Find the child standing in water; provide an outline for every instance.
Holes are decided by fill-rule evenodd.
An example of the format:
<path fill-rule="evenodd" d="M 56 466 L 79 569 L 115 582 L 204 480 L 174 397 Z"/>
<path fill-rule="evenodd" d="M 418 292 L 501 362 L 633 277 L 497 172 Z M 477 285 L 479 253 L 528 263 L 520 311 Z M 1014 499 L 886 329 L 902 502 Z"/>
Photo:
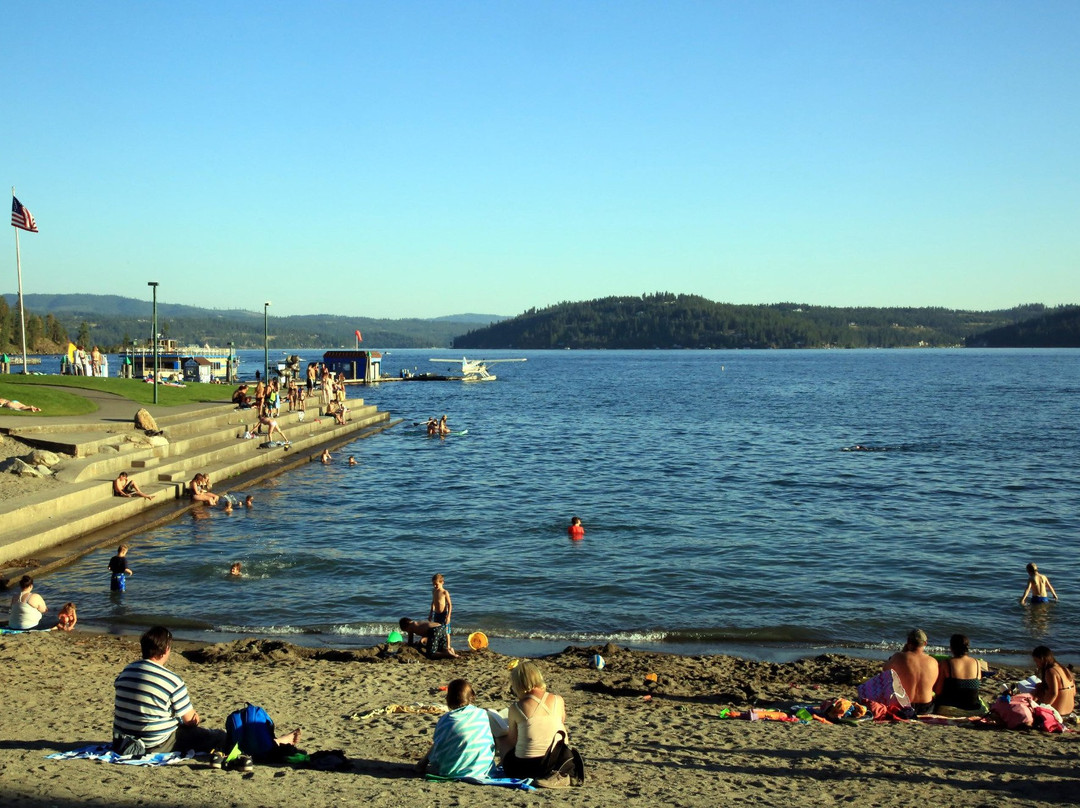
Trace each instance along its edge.
<path fill-rule="evenodd" d="M 126 590 L 126 577 L 133 574 L 132 570 L 127 566 L 127 562 L 126 555 L 129 549 L 127 545 L 121 544 L 118 549 L 117 555 L 112 558 L 108 565 L 111 574 L 110 587 L 111 591 L 117 591 L 122 592 Z"/>
<path fill-rule="evenodd" d="M 434 622 L 439 623 L 448 628 L 451 622 L 452 604 L 450 594 L 444 587 L 444 577 L 440 574 L 435 574 L 432 579 L 432 601 L 429 613 L 429 619 Z"/>
<path fill-rule="evenodd" d="M 1023 604 L 1030 593 L 1031 597 L 1030 604 L 1044 604 L 1049 602 L 1048 592 L 1053 595 L 1054 601 L 1059 600 L 1056 592 L 1047 577 L 1039 572 L 1035 563 L 1029 563 L 1026 568 L 1029 576 L 1028 584 L 1019 602 Z"/>

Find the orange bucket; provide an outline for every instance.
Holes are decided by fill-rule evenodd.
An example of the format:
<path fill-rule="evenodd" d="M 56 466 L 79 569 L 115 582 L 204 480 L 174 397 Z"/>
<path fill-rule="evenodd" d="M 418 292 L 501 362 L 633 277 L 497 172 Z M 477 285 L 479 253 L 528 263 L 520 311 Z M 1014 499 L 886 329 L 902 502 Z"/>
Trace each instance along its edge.
<path fill-rule="evenodd" d="M 472 633 L 468 637 L 468 644 L 471 649 L 476 650 L 481 650 L 488 647 L 488 637 L 482 632 L 477 631 Z"/>

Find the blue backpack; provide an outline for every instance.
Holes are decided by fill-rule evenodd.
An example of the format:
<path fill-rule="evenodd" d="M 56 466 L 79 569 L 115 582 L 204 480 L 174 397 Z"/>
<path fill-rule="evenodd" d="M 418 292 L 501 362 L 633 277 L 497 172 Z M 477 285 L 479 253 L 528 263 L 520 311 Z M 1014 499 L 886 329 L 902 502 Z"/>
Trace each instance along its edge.
<path fill-rule="evenodd" d="M 239 746 L 241 752 L 256 758 L 263 757 L 271 753 L 276 746 L 274 724 L 267 712 L 261 707 L 248 703 L 246 707 L 235 711 L 228 716 L 226 724 L 227 747 L 231 748 L 235 745 Z"/>

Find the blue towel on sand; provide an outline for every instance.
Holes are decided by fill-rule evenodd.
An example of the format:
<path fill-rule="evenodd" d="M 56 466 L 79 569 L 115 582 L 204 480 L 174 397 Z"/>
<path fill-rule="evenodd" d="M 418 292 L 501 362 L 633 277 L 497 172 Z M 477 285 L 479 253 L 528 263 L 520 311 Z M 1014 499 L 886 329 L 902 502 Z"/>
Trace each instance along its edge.
<path fill-rule="evenodd" d="M 151 754 L 138 757 L 122 756 L 112 751 L 112 744 L 101 743 L 88 746 L 75 750 L 47 755 L 47 759 L 63 760 L 76 759 L 90 759 L 102 762 L 144 766 L 157 766 L 180 762 L 194 757 L 194 753 L 190 751 L 185 755 L 176 752 Z"/>

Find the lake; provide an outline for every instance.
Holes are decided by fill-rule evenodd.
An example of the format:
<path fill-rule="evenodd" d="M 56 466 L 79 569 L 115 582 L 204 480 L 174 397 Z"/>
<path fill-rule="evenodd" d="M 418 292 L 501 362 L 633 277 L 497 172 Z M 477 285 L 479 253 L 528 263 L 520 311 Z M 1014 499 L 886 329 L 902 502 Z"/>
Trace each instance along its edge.
<path fill-rule="evenodd" d="M 485 351 L 486 358 L 528 356 L 527 363 L 494 365 L 495 383 L 391 382 L 356 392 L 405 423 L 338 450 L 331 465 L 312 464 L 254 487 L 254 510 L 182 518 L 131 540 L 130 565 L 135 572 L 123 597 L 108 593 L 107 551 L 99 551 L 39 582 L 52 608 L 74 599 L 83 623 L 111 630 L 137 630 L 162 621 L 183 635 L 214 639 L 250 632 L 332 645 L 379 642 L 402 616 L 426 617 L 432 573 L 442 573 L 453 599 L 455 637 L 483 629 L 495 650 L 518 653 L 605 642 L 684 653 L 726 652 L 783 660 L 815 648 L 878 655 L 896 648 L 910 627 L 921 626 L 937 647 L 962 631 L 982 653 L 1020 659 L 1042 642 L 1067 660 L 1080 652 L 1077 554 L 1080 438 L 1076 432 L 1080 350 L 954 350 L 866 351 Z M 1020 607 L 1027 562 L 1036 561 L 1063 597 L 1058 605 Z M 427 360 L 455 354 L 435 349 L 385 351 L 383 372 L 447 370 Z M 430 440 L 420 424 L 444 412 L 460 435 Z M 263 364 L 262 351 L 243 351 L 241 373 L 249 377 Z M 574 514 L 586 524 L 584 541 L 569 542 L 565 529 Z M 247 572 L 239 581 L 225 575 L 234 560 Z M 859 444 L 875 451 L 844 451 Z"/>

